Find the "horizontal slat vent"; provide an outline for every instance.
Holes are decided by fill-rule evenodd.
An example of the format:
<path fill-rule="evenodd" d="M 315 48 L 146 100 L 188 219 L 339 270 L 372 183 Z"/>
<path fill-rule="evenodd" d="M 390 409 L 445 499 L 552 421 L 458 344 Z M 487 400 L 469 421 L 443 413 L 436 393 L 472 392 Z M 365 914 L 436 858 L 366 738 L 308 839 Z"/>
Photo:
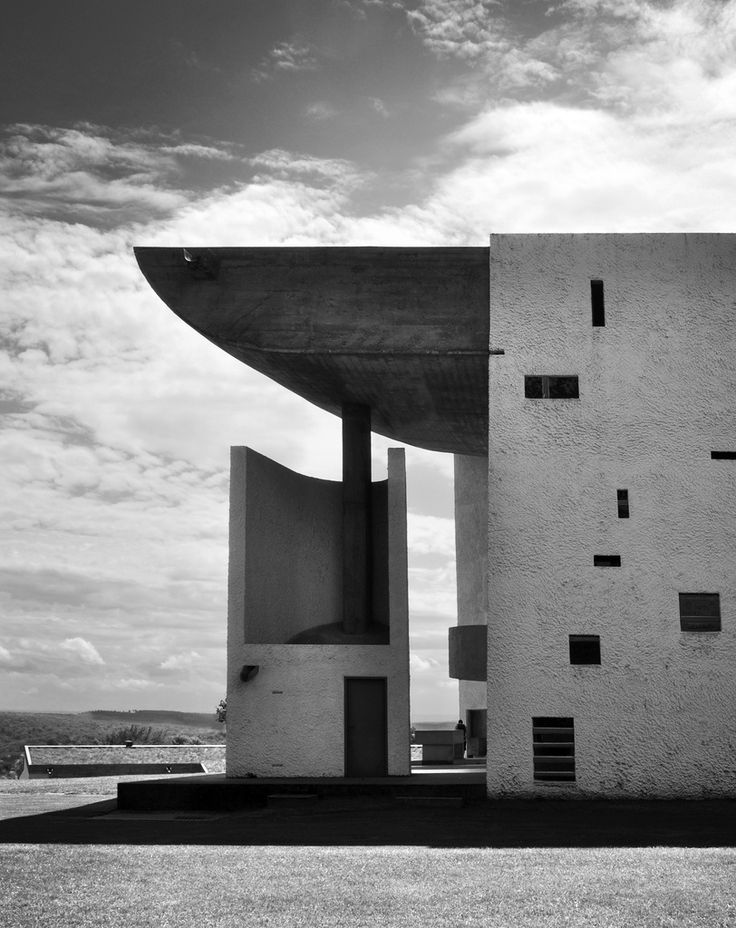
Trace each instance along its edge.
<path fill-rule="evenodd" d="M 533 749 L 534 779 L 540 781 L 575 781 L 574 734 L 574 719 L 566 717 L 533 717 Z"/>

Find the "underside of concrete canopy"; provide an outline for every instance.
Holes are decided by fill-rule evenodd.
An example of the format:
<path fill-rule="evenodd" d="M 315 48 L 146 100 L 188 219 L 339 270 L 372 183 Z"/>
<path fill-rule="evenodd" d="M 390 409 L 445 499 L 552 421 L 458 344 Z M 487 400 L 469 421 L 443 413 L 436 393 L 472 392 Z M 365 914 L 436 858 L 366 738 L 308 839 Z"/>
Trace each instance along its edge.
<path fill-rule="evenodd" d="M 166 248 L 135 248 L 139 267 L 158 296 L 187 324 L 234 357 L 325 410 L 339 415 L 344 404 L 359 404 L 371 409 L 371 429 L 391 438 L 428 449 L 463 454 L 486 454 L 488 420 L 487 367 L 489 348 L 489 248 L 278 247 Z"/>

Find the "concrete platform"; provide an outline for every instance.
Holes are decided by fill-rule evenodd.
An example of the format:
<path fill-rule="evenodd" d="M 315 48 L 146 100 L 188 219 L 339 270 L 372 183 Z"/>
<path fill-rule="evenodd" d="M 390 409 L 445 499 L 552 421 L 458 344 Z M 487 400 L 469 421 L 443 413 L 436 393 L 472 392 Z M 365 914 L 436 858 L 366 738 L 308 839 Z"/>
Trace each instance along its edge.
<path fill-rule="evenodd" d="M 373 796 L 386 798 L 401 797 L 452 797 L 466 801 L 483 801 L 486 797 L 485 769 L 477 764 L 415 768 L 409 776 L 375 778 L 227 778 L 222 774 L 122 782 L 118 783 L 118 809 L 134 811 L 188 810 L 231 810 L 251 806 L 265 806 L 273 794 L 296 796 L 306 794 L 327 797 Z"/>

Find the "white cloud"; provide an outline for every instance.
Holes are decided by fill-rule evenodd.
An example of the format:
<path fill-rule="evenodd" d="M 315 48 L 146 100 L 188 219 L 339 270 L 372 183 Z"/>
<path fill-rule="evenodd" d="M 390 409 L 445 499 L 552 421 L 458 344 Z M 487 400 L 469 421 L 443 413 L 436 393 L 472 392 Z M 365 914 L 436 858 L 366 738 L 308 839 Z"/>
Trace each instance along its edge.
<path fill-rule="evenodd" d="M 296 35 L 293 39 L 278 42 L 257 68 L 252 71 L 255 81 L 261 81 L 280 73 L 292 74 L 300 72 L 317 70 L 319 63 L 319 53 L 302 38 Z"/>
<path fill-rule="evenodd" d="M 90 642 L 83 638 L 79 637 L 65 639 L 60 643 L 59 648 L 77 656 L 84 664 L 97 665 L 101 665 L 105 663 L 98 651 Z"/>
<path fill-rule="evenodd" d="M 159 666 L 163 670 L 168 671 L 189 670 L 194 666 L 202 662 L 202 657 L 197 651 L 190 651 L 189 652 L 172 655 L 161 662 Z"/>
<path fill-rule="evenodd" d="M 432 671 L 436 670 L 440 665 L 438 661 L 431 657 L 426 658 L 422 657 L 416 652 L 410 652 L 410 671 L 412 674 Z"/>

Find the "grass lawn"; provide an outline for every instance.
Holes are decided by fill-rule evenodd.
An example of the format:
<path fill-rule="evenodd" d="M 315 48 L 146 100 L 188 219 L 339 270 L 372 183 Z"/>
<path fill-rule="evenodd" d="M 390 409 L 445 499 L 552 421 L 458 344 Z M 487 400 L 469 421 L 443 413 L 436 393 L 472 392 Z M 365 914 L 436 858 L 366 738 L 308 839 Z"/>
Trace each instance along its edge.
<path fill-rule="evenodd" d="M 736 847 L 429 847 L 421 843 L 365 846 L 305 846 L 303 841 L 276 846 L 258 839 L 258 829 L 268 822 L 278 835 L 288 828 L 291 815 L 319 827 L 332 813 L 257 811 L 216 818 L 205 824 L 148 821 L 145 826 L 156 838 L 143 844 L 129 825 L 126 838 L 119 821 L 102 817 L 81 824 L 74 818 L 76 806 L 114 796 L 115 778 L 100 780 L 10 781 L 0 782 L 0 818 L 12 825 L 19 815 L 42 815 L 45 840 L 36 843 L 0 843 L 0 924 L 22 928 L 143 928 L 246 926 L 329 928 L 453 928 L 457 926 L 498 926 L 502 928 L 558 928 L 563 925 L 590 928 L 673 926 L 680 928 L 736 928 Z M 202 844 L 186 843 L 182 829 L 211 829 Z M 365 810 L 365 817 L 407 815 L 399 809 Z M 72 843 L 66 843 L 62 827 L 88 829 Z M 59 809 L 73 810 L 64 827 Z M 425 814 L 443 820 L 438 810 L 427 809 Z M 352 814 L 335 813 L 347 825 Z"/>
<path fill-rule="evenodd" d="M 4 889 L 0 902 L 0 923 L 15 926 L 127 926 L 264 926 L 326 928 L 417 926 L 503 926 L 507 928 L 551 926 L 694 926 L 736 926 L 736 851 L 720 849 L 493 849 L 471 850 L 392 847 L 362 848 L 10 845 L 0 848 L 0 873 Z"/>

